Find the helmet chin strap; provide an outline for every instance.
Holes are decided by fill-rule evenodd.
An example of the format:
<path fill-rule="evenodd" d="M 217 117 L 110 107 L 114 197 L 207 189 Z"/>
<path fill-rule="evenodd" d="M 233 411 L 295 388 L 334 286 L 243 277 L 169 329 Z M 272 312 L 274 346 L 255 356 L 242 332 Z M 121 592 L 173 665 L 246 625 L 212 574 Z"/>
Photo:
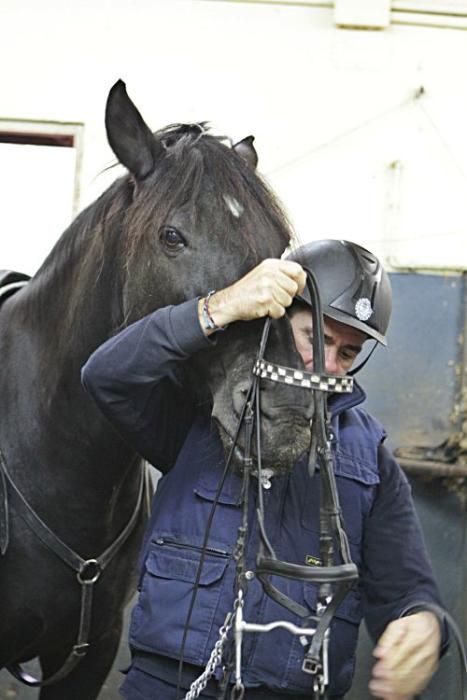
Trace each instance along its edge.
<path fill-rule="evenodd" d="M 364 368 L 370 358 L 373 354 L 378 344 L 379 343 L 375 340 L 374 339 L 374 344 L 372 348 L 369 352 L 364 360 L 356 367 L 348 372 L 347 371 L 347 376 L 353 376 L 362 369 Z"/>

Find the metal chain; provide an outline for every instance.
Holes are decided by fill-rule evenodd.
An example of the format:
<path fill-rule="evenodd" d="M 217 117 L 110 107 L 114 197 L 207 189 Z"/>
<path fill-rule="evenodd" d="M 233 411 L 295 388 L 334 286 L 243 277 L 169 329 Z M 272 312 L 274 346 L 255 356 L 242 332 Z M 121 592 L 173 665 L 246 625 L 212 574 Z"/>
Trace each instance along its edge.
<path fill-rule="evenodd" d="M 231 628 L 232 628 L 233 612 L 229 612 L 226 616 L 224 623 L 219 630 L 219 638 L 216 642 L 212 651 L 210 657 L 202 674 L 191 684 L 190 689 L 185 696 L 184 700 L 195 700 L 205 688 L 208 682 L 213 675 L 216 669 L 220 664 L 222 660 L 223 650 L 226 641 Z M 238 604 L 238 598 L 234 603 L 234 612 Z"/>

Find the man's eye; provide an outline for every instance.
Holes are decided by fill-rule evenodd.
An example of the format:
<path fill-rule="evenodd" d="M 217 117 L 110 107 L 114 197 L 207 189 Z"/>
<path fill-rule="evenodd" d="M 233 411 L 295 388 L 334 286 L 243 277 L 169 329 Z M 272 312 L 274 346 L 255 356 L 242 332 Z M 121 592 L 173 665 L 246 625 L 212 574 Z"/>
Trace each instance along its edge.
<path fill-rule="evenodd" d="M 356 358 L 357 354 L 356 352 L 352 351 L 343 351 L 341 354 L 342 358 L 347 361 L 352 361 Z"/>

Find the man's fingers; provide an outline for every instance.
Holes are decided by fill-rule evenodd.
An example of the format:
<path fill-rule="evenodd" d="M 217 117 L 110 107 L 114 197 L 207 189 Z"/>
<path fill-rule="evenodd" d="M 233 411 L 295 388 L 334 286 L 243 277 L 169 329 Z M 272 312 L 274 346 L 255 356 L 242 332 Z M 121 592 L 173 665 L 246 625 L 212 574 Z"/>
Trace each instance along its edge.
<path fill-rule="evenodd" d="M 293 279 L 285 275 L 281 274 L 274 282 L 278 289 L 280 289 L 287 293 L 291 300 L 299 293 L 299 286 L 297 282 Z"/>
<path fill-rule="evenodd" d="M 395 647 L 403 640 L 406 633 L 407 627 L 404 617 L 389 624 L 383 634 L 379 639 L 377 644 L 372 654 L 377 658 L 382 658 L 391 650 Z"/>
<path fill-rule="evenodd" d="M 292 294 L 288 291 L 282 287 L 278 286 L 279 287 L 274 288 L 272 292 L 272 301 L 282 306 L 284 310 L 290 306 L 293 302 L 294 294 Z"/>
<path fill-rule="evenodd" d="M 217 325 L 225 325 L 238 320 L 248 320 L 260 318 L 268 315 L 274 318 L 281 318 L 284 314 L 286 309 L 292 304 L 294 296 L 302 290 L 306 279 L 305 273 L 299 264 L 291 261 L 276 259 L 266 259 L 231 286 L 217 292 L 210 299 L 210 312 Z"/>
<path fill-rule="evenodd" d="M 281 318 L 285 315 L 286 311 L 283 305 L 273 302 L 272 301 L 268 308 L 267 315 L 274 319 L 278 319 Z"/>
<path fill-rule="evenodd" d="M 388 682 L 376 680 L 371 680 L 368 687 L 372 696 L 381 700 L 412 700 L 413 695 L 404 694 L 396 693 L 392 688 L 390 683 Z"/>
<path fill-rule="evenodd" d="M 384 700 L 395 700 L 410 698 L 424 688 L 438 665 L 440 640 L 441 636 L 439 624 L 436 617 L 428 611 L 422 611 L 394 621 L 388 626 L 378 642 L 374 655 L 378 660 L 374 666 L 369 687 L 373 695 Z"/>
<path fill-rule="evenodd" d="M 280 318 L 284 315 L 286 308 L 290 307 L 301 286 L 301 277 L 304 273 L 300 265 L 289 261 L 271 259 L 263 262 L 253 272 L 254 276 L 253 281 L 254 287 L 251 291 L 251 300 L 258 299 L 257 311 L 260 316 L 268 315 L 274 318 Z"/>
<path fill-rule="evenodd" d="M 284 260 L 280 260 L 280 269 L 290 278 L 294 280 L 297 285 L 297 289 L 294 295 L 298 293 L 299 295 L 305 287 L 307 280 L 306 274 L 303 268 L 297 263 L 292 261 Z"/>
<path fill-rule="evenodd" d="M 263 268 L 262 271 L 267 279 L 268 279 L 276 285 L 284 289 L 292 298 L 303 291 L 306 281 L 306 274 L 301 266 L 297 263 L 290 261 L 269 259 L 260 264 L 259 269 Z"/>

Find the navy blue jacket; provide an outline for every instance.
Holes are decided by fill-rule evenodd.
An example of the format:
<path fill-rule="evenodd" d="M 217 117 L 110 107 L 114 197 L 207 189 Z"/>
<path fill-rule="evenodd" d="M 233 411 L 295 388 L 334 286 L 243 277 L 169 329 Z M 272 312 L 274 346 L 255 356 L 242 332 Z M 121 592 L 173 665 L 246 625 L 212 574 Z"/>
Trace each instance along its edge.
<path fill-rule="evenodd" d="M 207 522 L 225 461 L 219 437 L 209 418 L 198 413 L 183 387 L 183 362 L 194 352 L 210 345 L 198 323 L 196 300 L 154 312 L 105 343 L 93 354 L 83 369 L 83 384 L 125 440 L 164 474 L 158 486 L 143 551 L 139 599 L 132 616 L 130 642 L 135 651 L 174 659 L 178 658 Z M 363 616 L 373 637 L 377 639 L 389 622 L 422 602 L 440 603 L 406 478 L 384 446 L 384 428 L 358 405 L 366 398 L 358 384 L 351 395 L 334 395 L 330 400 L 334 438 L 333 449 L 335 473 L 352 556 L 359 569 L 360 583 L 342 602 L 332 624 L 330 658 L 331 695 L 343 695 L 351 685 L 359 624 Z M 241 518 L 241 480 L 236 474 L 229 474 L 216 509 L 184 653 L 185 661 L 203 667 L 218 637 L 218 631 L 233 603 L 235 564 L 232 555 Z M 273 477 L 271 488 L 265 492 L 266 530 L 278 557 L 292 563 L 316 565 L 319 561 L 319 469 L 312 480 L 308 477 L 305 455 L 287 476 Z M 310 691 L 311 677 L 302 671 L 303 653 L 299 639 L 283 629 L 266 634 L 244 635 L 244 680 L 247 686 L 265 685 L 277 691 L 285 690 L 304 695 Z M 285 618 L 300 625 L 300 620 L 265 595 L 259 582 L 253 576 L 246 595 L 244 617 L 249 622 L 268 622 Z M 310 610 L 315 610 L 316 585 L 274 577 L 275 585 Z M 255 505 L 252 492 L 250 529 L 247 546 L 247 566 L 253 573 L 259 537 L 253 513 Z"/>

